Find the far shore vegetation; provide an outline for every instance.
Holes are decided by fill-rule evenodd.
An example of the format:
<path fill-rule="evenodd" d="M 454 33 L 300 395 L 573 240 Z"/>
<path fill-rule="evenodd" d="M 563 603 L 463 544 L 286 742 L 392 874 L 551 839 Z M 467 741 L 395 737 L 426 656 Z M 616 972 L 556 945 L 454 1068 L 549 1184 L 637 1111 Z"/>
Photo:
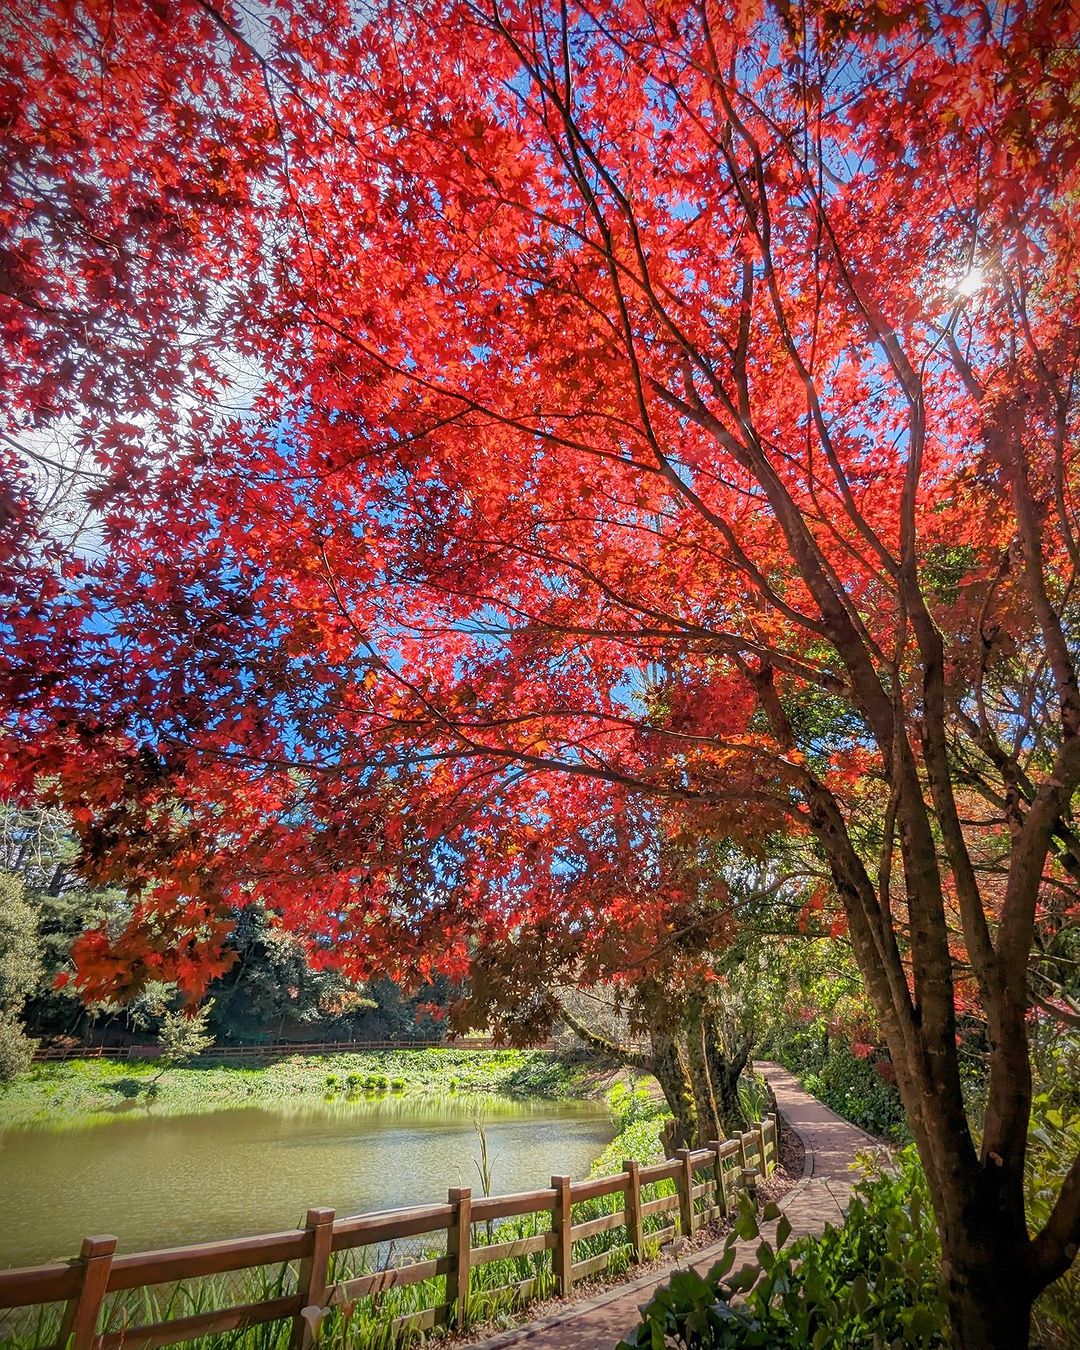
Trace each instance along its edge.
<path fill-rule="evenodd" d="M 302 1054 L 241 1065 L 207 1061 L 184 1067 L 170 1067 L 159 1060 L 78 1059 L 37 1063 L 0 1091 L 0 1127 L 39 1122 L 94 1117 L 103 1122 L 137 1108 L 180 1114 L 283 1101 L 358 1100 L 396 1094 L 448 1094 L 554 1098 L 600 1096 L 612 1079 L 612 1071 L 592 1061 L 529 1050 L 464 1050 L 448 1047 L 319 1055 Z"/>

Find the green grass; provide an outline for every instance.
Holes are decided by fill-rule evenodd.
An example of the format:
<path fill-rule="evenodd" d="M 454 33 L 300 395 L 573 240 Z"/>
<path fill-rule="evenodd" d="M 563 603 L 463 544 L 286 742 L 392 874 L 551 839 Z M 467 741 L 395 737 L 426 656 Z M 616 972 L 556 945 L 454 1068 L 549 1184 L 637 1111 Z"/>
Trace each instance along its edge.
<path fill-rule="evenodd" d="M 99 1327 L 106 1332 L 167 1321 L 244 1303 L 264 1301 L 296 1292 L 296 1268 L 286 1265 L 238 1272 L 235 1277 L 221 1276 L 188 1281 L 169 1288 L 132 1290 L 108 1297 Z M 393 1321 L 443 1303 L 446 1295 L 441 1276 L 359 1300 L 349 1309 L 332 1309 L 322 1323 L 319 1344 L 325 1350 L 381 1350 L 415 1344 L 422 1338 L 415 1332 L 393 1330 Z M 548 1296 L 554 1285 L 549 1252 L 529 1257 L 492 1262 L 471 1271 L 469 1326 L 495 1320 L 505 1322 L 531 1299 L 522 1299 L 513 1287 L 520 1281 L 536 1277 L 539 1287 L 533 1298 Z M 61 1307 L 28 1309 L 16 1322 L 9 1314 L 0 1315 L 0 1342 L 6 1350 L 30 1350 L 57 1340 Z M 291 1320 L 283 1320 L 179 1344 L 202 1350 L 284 1350 L 290 1344 Z M 331 1263 L 331 1281 L 359 1277 L 402 1259 L 391 1250 L 381 1263 L 371 1250 L 338 1254 Z M 478 1229 L 474 1234 L 474 1246 L 538 1233 L 548 1216 L 525 1216 L 493 1226 L 491 1237 Z M 441 1255 L 437 1248 L 416 1256 Z"/>
<path fill-rule="evenodd" d="M 420 1050 L 378 1051 L 328 1056 L 295 1056 L 242 1066 L 206 1061 L 189 1068 L 170 1069 L 154 1087 L 151 1082 L 162 1066 L 155 1060 L 125 1061 L 95 1059 L 40 1063 L 0 1090 L 0 1126 L 68 1118 L 83 1124 L 115 1120 L 117 1107 L 126 1104 L 129 1111 L 152 1107 L 155 1113 L 191 1113 L 286 1099 L 354 1097 L 392 1093 L 423 1093 L 497 1094 L 524 1097 L 563 1097 L 593 1095 L 596 1084 L 595 1070 L 588 1062 L 564 1060 L 543 1052 L 520 1050 L 480 1051 L 433 1047 Z"/>
<path fill-rule="evenodd" d="M 608 1090 L 606 1097 L 617 1127 L 617 1134 L 595 1161 L 590 1173 L 592 1177 L 606 1176 L 622 1170 L 624 1161 L 632 1159 L 642 1163 L 657 1162 L 664 1156 L 660 1140 L 661 1127 L 672 1117 L 663 1102 L 638 1082 L 632 1080 L 628 1083 L 620 1081 Z"/>

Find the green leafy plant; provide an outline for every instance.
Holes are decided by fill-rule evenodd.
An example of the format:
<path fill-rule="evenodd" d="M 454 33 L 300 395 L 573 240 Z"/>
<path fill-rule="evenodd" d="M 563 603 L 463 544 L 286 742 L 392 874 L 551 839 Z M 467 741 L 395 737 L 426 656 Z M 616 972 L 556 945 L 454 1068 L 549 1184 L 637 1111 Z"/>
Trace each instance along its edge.
<path fill-rule="evenodd" d="M 165 1011 L 162 1018 L 159 1040 L 161 1045 L 160 1068 L 151 1085 L 155 1085 L 166 1071 L 190 1063 L 214 1043 L 214 1036 L 208 1032 L 208 1019 L 213 1009 L 213 1000 L 209 1000 L 192 1014 L 183 1009 Z"/>
<path fill-rule="evenodd" d="M 1042 1093 L 1034 1098 L 1026 1170 L 1028 1222 L 1040 1227 L 1047 1219 L 1060 1189 L 1071 1158 L 1080 1153 L 1080 1112 L 1067 1091 L 1054 1094 Z M 1033 1308 L 1034 1342 L 1047 1350 L 1067 1350 L 1077 1344 L 1080 1333 L 1080 1272 L 1075 1265 L 1043 1292 Z M 1075 1074 L 1080 1050 L 1073 1044 L 1070 1066 L 1062 1063 L 1062 1084 L 1076 1082 L 1067 1073 Z"/>
<path fill-rule="evenodd" d="M 744 1073 L 739 1080 L 737 1088 L 741 1111 L 746 1121 L 753 1122 L 760 1120 L 773 1105 L 766 1079 L 755 1073 Z"/>
<path fill-rule="evenodd" d="M 24 1028 L 13 1013 L 0 1012 L 0 1084 L 10 1083 L 30 1069 L 37 1042 L 26 1035 Z"/>

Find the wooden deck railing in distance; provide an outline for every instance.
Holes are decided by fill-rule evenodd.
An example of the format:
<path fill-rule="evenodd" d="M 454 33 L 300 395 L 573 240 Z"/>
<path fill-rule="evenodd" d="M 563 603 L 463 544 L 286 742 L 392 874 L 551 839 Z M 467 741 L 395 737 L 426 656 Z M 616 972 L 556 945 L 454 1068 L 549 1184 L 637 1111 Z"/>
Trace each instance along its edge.
<path fill-rule="evenodd" d="M 451 1040 L 410 1042 L 399 1042 L 380 1040 L 360 1040 L 311 1043 L 274 1042 L 245 1045 L 215 1045 L 202 1052 L 199 1058 L 204 1061 L 258 1058 L 277 1058 L 301 1055 L 315 1056 L 383 1051 L 415 1051 L 431 1049 L 491 1050 L 505 1049 L 489 1037 L 469 1036 Z M 105 1058 L 123 1061 L 159 1058 L 162 1048 L 154 1043 L 116 1046 L 100 1045 L 79 1047 L 39 1048 L 34 1055 L 35 1062 L 96 1058 Z M 531 1047 L 548 1052 L 555 1051 L 554 1041 Z"/>
<path fill-rule="evenodd" d="M 577 1283 L 609 1267 L 609 1251 L 575 1261 L 574 1244 L 621 1227 L 633 1262 L 644 1259 L 647 1242 L 663 1242 L 681 1231 L 686 1236 L 729 1211 L 752 1160 L 754 1174 L 768 1175 L 778 1161 L 778 1127 L 773 1114 L 742 1135 L 650 1165 L 627 1161 L 619 1174 L 577 1182 L 556 1175 L 548 1188 L 500 1196 L 473 1197 L 467 1188 L 450 1189 L 447 1202 L 340 1218 L 331 1209 L 309 1209 L 304 1229 L 144 1253 L 115 1255 L 116 1237 L 85 1238 L 79 1257 L 71 1262 L 0 1272 L 0 1338 L 5 1333 L 2 1311 L 46 1304 L 64 1304 L 56 1340 L 46 1350 L 147 1350 L 283 1319 L 292 1320 L 291 1350 L 309 1350 L 326 1313 L 391 1289 L 443 1279 L 442 1300 L 416 1312 L 388 1319 L 395 1328 L 427 1329 L 467 1323 L 473 1270 L 497 1261 L 550 1253 L 555 1289 L 567 1296 Z M 99 1329 L 107 1295 L 249 1269 L 296 1264 L 296 1293 L 158 1322 Z M 432 1254 L 425 1259 L 385 1267 L 349 1279 L 330 1278 L 335 1255 L 416 1236 L 433 1238 Z M 551 1231 L 500 1239 L 497 1223 L 519 1215 L 551 1215 Z M 623 1207 L 575 1222 L 574 1206 L 621 1194 Z M 526 1299 L 538 1289 L 537 1277 L 504 1286 Z M 675 1183 L 675 1194 L 646 1197 L 645 1190 L 667 1180 Z M 477 1224 L 487 1225 L 487 1242 L 474 1241 Z M 662 1227 L 647 1227 L 652 1216 L 661 1216 Z"/>

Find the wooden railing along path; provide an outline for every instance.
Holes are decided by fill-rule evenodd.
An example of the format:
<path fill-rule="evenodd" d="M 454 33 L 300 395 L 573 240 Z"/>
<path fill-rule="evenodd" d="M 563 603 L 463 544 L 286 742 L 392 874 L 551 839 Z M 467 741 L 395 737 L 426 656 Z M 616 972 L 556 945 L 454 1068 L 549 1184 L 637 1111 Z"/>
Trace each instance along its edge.
<path fill-rule="evenodd" d="M 390 1289 L 443 1277 L 442 1299 L 435 1305 L 391 1320 L 395 1331 L 467 1324 L 471 1271 L 489 1262 L 550 1251 L 555 1292 L 568 1296 L 575 1283 L 608 1268 L 610 1252 L 575 1261 L 573 1245 L 595 1235 L 623 1227 L 633 1261 L 643 1260 L 646 1241 L 665 1242 L 729 1212 L 737 1190 L 774 1169 L 778 1155 L 777 1119 L 772 1113 L 745 1134 L 650 1165 L 627 1161 L 621 1173 L 578 1182 L 556 1175 L 548 1188 L 508 1195 L 473 1197 L 469 1188 L 450 1189 L 446 1203 L 338 1218 L 332 1209 L 309 1209 L 304 1229 L 135 1254 L 115 1255 L 115 1236 L 87 1237 L 76 1260 L 0 1273 L 0 1310 L 63 1303 L 58 1335 L 45 1350 L 146 1350 L 290 1318 L 292 1350 L 308 1350 L 325 1313 Z M 293 1262 L 298 1263 L 296 1293 L 143 1325 L 131 1325 L 99 1330 L 106 1297 L 114 1293 Z M 333 1256 L 366 1247 L 385 1252 L 388 1242 L 427 1234 L 444 1242 L 446 1253 L 336 1281 L 331 1276 Z M 499 1241 L 498 1221 L 525 1215 L 551 1215 L 550 1231 Z M 576 1223 L 572 1209 L 583 1202 L 621 1194 L 622 1208 Z M 538 1288 L 536 1276 L 505 1287 L 526 1302 Z M 675 1193 L 646 1199 L 642 1188 L 671 1180 Z M 671 1215 L 671 1221 L 646 1233 L 646 1218 Z M 475 1242 L 473 1225 L 481 1224 L 488 1241 Z"/>
<path fill-rule="evenodd" d="M 384 1051 L 414 1051 L 436 1049 L 490 1050 L 505 1049 L 489 1037 L 463 1037 L 458 1040 L 430 1042 L 364 1041 L 360 1040 L 317 1043 L 300 1043 L 280 1042 L 244 1045 L 216 1045 L 202 1052 L 199 1058 L 203 1060 L 281 1057 L 296 1055 L 322 1055 Z M 92 1058 L 106 1058 L 119 1060 L 152 1059 L 160 1057 L 162 1050 L 159 1044 L 136 1044 L 117 1046 L 93 1046 L 62 1048 L 41 1048 L 35 1052 L 35 1061 L 51 1061 Z M 552 1041 L 532 1048 L 549 1051 L 556 1049 Z"/>

